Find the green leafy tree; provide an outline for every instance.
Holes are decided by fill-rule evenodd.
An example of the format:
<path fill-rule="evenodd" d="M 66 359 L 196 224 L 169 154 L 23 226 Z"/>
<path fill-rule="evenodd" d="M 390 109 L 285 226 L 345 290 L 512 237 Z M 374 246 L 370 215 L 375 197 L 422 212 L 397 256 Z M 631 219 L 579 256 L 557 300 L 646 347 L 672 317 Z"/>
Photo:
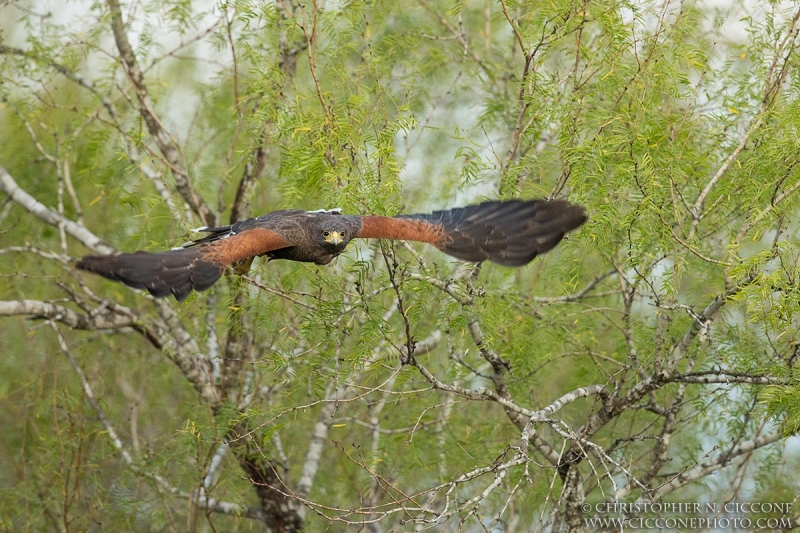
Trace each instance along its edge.
<path fill-rule="evenodd" d="M 0 251 L 2 259 L 0 366 L 0 526 L 3 530 L 106 531 L 318 531 L 503 531 L 620 529 L 594 519 L 674 518 L 676 513 L 613 504 L 713 503 L 703 518 L 736 518 L 722 504 L 739 501 L 792 503 L 798 490 L 798 469 L 786 441 L 800 426 L 800 393 L 793 376 L 799 348 L 797 211 L 799 182 L 798 8 L 794 3 L 714 8 L 689 0 L 680 3 L 459 1 L 363 2 L 231 2 L 141 1 L 71 2 L 49 13 L 45 3 L 0 2 Z M 166 249 L 186 241 L 191 227 L 225 224 L 281 208 L 339 207 L 353 214 L 421 212 L 493 198 L 563 197 L 586 206 L 590 221 L 549 254 L 521 269 L 459 263 L 428 247 L 388 242 L 355 243 L 328 267 L 260 259 L 245 277 L 230 273 L 212 289 L 176 304 L 75 270 L 74 260 L 88 253 Z M 796 527 L 800 515 L 788 507 L 744 516 L 771 529 Z"/>

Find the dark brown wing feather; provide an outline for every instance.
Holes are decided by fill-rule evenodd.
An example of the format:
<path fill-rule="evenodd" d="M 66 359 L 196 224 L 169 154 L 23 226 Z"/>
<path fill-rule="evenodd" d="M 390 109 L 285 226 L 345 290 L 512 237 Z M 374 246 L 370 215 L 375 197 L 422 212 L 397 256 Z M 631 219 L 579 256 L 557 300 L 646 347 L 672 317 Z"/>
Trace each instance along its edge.
<path fill-rule="evenodd" d="M 398 239 L 426 242 L 455 257 L 466 261 L 479 262 L 487 259 L 505 266 L 520 266 L 526 264 L 538 255 L 552 249 L 566 233 L 582 225 L 587 220 L 583 207 L 565 201 L 533 200 L 512 200 L 508 201 L 492 201 L 446 211 L 436 211 L 431 214 L 405 215 L 393 218 L 370 216 L 362 217 L 362 227 L 356 237 Z"/>
<path fill-rule="evenodd" d="M 254 227 L 226 237 L 221 228 L 209 228 L 211 235 L 199 241 L 201 245 L 159 253 L 138 252 L 106 256 L 87 256 L 76 263 L 76 267 L 140 289 L 147 289 L 154 297 L 163 297 L 172 294 L 178 301 L 182 301 L 194 290 L 200 291 L 208 288 L 216 282 L 228 266 L 239 261 L 292 245 L 288 241 L 273 231 L 264 228 Z"/>

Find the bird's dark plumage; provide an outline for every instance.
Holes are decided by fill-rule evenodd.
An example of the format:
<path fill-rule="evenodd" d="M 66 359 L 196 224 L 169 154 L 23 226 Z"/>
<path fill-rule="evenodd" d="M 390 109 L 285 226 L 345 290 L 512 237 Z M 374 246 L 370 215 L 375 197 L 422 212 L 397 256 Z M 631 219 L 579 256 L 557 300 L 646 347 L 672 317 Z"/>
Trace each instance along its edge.
<path fill-rule="evenodd" d="M 342 252 L 353 238 L 375 238 L 409 240 L 429 243 L 453 257 L 472 262 L 488 260 L 507 266 L 521 266 L 554 247 L 567 233 L 587 221 L 583 207 L 558 200 L 511 200 L 494 201 L 428 214 L 403 215 L 395 217 L 342 215 L 337 212 L 309 212 L 294 210 L 279 211 L 218 228 L 200 228 L 210 234 L 179 249 L 155 254 L 144 252 L 106 256 L 87 256 L 76 263 L 77 268 L 93 272 L 136 288 L 145 288 L 156 298 L 173 294 L 179 302 L 193 291 L 207 289 L 219 278 L 228 266 L 263 255 L 272 258 L 326 264 Z"/>

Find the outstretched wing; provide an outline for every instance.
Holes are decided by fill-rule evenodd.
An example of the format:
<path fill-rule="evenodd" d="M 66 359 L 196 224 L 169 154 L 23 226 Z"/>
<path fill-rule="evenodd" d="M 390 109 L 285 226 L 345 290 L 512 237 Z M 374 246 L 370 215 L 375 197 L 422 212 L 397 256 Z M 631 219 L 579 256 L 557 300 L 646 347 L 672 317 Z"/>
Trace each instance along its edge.
<path fill-rule="evenodd" d="M 226 267 L 239 261 L 293 245 L 289 241 L 274 231 L 261 227 L 253 227 L 237 232 L 235 225 L 218 228 L 203 228 L 211 235 L 192 243 L 190 247 L 159 253 L 138 252 L 106 256 L 86 256 L 75 264 L 77 268 L 101 275 L 109 279 L 122 282 L 134 288 L 146 289 L 155 297 L 174 295 L 178 301 L 182 301 L 194 290 L 200 291 L 208 288 L 219 279 Z"/>
<path fill-rule="evenodd" d="M 431 214 L 402 215 L 397 217 L 363 216 L 357 238 L 376 238 L 410 240 L 429 243 L 448 254 L 462 260 L 474 262 L 488 260 L 507 266 L 520 266 L 526 264 L 538 255 L 551 249 L 560 242 L 566 233 L 582 225 L 587 219 L 582 206 L 559 200 L 511 200 L 507 201 L 491 201 L 446 211 L 436 211 Z"/>

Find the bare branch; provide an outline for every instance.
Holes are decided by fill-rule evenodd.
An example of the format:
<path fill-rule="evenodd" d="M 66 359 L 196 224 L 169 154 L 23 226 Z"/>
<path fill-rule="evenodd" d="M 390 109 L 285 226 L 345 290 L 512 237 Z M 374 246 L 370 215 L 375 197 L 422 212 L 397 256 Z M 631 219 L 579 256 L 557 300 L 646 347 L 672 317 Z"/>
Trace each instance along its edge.
<path fill-rule="evenodd" d="M 301 476 L 296 486 L 295 493 L 301 497 L 307 498 L 311 490 L 314 478 L 318 469 L 321 460 L 323 448 L 331 425 L 333 422 L 333 416 L 337 408 L 337 403 L 333 401 L 324 404 L 318 418 L 313 430 L 303 466 Z M 340 388 L 334 386 L 333 388 L 338 395 Z M 336 400 L 335 396 L 331 399 Z"/>
<path fill-rule="evenodd" d="M 438 9 L 426 0 L 417 0 L 420 4 L 437 18 L 442 25 L 450 32 L 453 39 L 457 40 L 464 50 L 464 54 L 469 54 L 470 58 L 479 66 L 489 79 L 494 79 L 494 73 L 488 66 L 472 48 L 467 40 L 465 35 L 452 25 Z"/>
<path fill-rule="evenodd" d="M 56 334 L 60 347 L 78 376 L 85 394 L 115 448 L 119 451 L 128 467 L 133 471 L 153 481 L 162 489 L 171 494 L 192 500 L 198 507 L 211 510 L 225 514 L 240 515 L 265 522 L 264 514 L 260 508 L 249 507 L 221 501 L 201 495 L 197 495 L 180 491 L 169 483 L 164 477 L 141 469 L 135 462 L 97 400 L 90 384 L 85 374 L 67 345 L 66 341 L 55 323 L 51 319 L 50 323 Z"/>
<path fill-rule="evenodd" d="M 787 385 L 791 384 L 791 380 L 784 378 L 777 378 L 772 376 L 760 375 L 754 375 L 742 373 L 709 371 L 677 375 L 670 377 L 665 381 L 672 382 L 677 382 L 691 384 L 742 384 L 765 385 Z"/>
<path fill-rule="evenodd" d="M 764 95 L 758 112 L 737 146 L 725 160 L 706 185 L 699 195 L 691 211 L 692 217 L 692 225 L 689 240 L 694 236 L 702 215 L 701 211 L 706 198 L 712 189 L 729 168 L 733 161 L 737 158 L 761 123 L 765 113 L 771 107 L 784 84 L 789 71 L 787 67 L 789 58 L 797 46 L 797 38 L 798 34 L 795 29 L 800 17 L 800 7 L 794 14 L 784 37 L 773 54 L 773 60 L 768 70 L 764 90 Z"/>
<path fill-rule="evenodd" d="M 693 237 L 701 218 L 701 211 L 706 198 L 712 189 L 729 168 L 732 162 L 736 160 L 749 141 L 751 136 L 761 124 L 762 118 L 761 113 L 760 115 L 753 121 L 735 149 L 731 152 L 706 185 L 699 195 L 692 209 L 692 230 L 690 234 L 689 239 Z M 688 247 L 683 241 L 679 241 L 683 244 Z M 763 113 L 764 109 L 760 112 Z"/>
<path fill-rule="evenodd" d="M 68 308 L 47 302 L 32 300 L 0 301 L 0 316 L 26 316 L 57 321 L 75 329 L 90 330 L 118 330 L 129 327 L 140 332 L 156 347 L 164 351 L 178 366 L 187 378 L 213 408 L 220 400 L 205 357 L 199 354 L 195 340 L 189 335 L 172 309 L 161 300 L 155 300 L 156 305 L 165 321 L 164 323 L 155 322 L 148 326 L 140 316 L 127 308 L 108 302 L 86 315 L 76 313 Z"/>
<path fill-rule="evenodd" d="M 578 388 L 562 396 L 544 408 L 534 412 L 531 418 L 531 423 L 541 421 L 549 417 L 553 414 L 561 409 L 566 405 L 575 401 L 578 399 L 603 393 L 606 389 L 605 385 L 596 384 L 589 386 Z"/>
<path fill-rule="evenodd" d="M 576 301 L 582 299 L 589 293 L 602 281 L 613 274 L 617 273 L 617 268 L 613 268 L 608 271 L 595 277 L 592 281 L 587 284 L 583 289 L 576 293 L 553 297 L 534 297 L 534 301 L 538 303 L 566 303 Z M 607 295 L 605 292 L 603 295 Z"/>
<path fill-rule="evenodd" d="M 219 394 L 214 384 L 213 378 L 205 356 L 200 353 L 196 342 L 186 330 L 170 304 L 164 300 L 150 298 L 159 312 L 164 326 L 169 333 L 155 329 L 145 328 L 148 338 L 158 347 L 165 350 L 167 354 L 181 369 L 187 378 L 211 406 L 217 406 L 219 399 Z M 62 224 L 67 233 L 78 239 L 88 248 L 102 254 L 114 253 L 114 249 L 104 243 L 87 229 L 81 225 L 65 219 L 39 202 L 19 187 L 10 175 L 0 166 L 0 187 L 14 200 L 43 221 L 55 226 Z"/>
<path fill-rule="evenodd" d="M 122 455 L 125 462 L 129 465 L 133 465 L 133 458 L 124 446 L 115 429 L 106 415 L 98 403 L 91 387 L 84 373 L 69 349 L 63 336 L 54 322 L 50 320 L 50 324 L 56 335 L 62 352 L 67 356 L 68 360 L 81 381 L 82 386 L 87 399 L 97 414 L 98 418 L 105 428 L 112 442 Z"/>
<path fill-rule="evenodd" d="M 647 495 L 647 499 L 658 500 L 681 487 L 701 479 L 731 463 L 733 459 L 753 452 L 781 439 L 783 435 L 778 431 L 765 434 L 740 443 L 729 450 L 720 452 L 716 457 L 693 468 L 679 474 L 666 483 L 660 486 L 652 493 Z"/>
<path fill-rule="evenodd" d="M 175 179 L 176 188 L 190 207 L 201 219 L 208 226 L 215 226 L 216 218 L 201 196 L 194 191 L 189 181 L 188 173 L 183 163 L 180 151 L 174 140 L 155 113 L 143 75 L 127 37 L 118 0 L 108 0 L 108 5 L 111 13 L 112 31 L 121 56 L 121 61 L 134 88 L 140 104 L 140 113 L 156 143 L 169 166 Z"/>
<path fill-rule="evenodd" d="M 182 218 L 175 206 L 172 196 L 164 184 L 161 174 L 154 169 L 149 159 L 143 159 L 138 150 L 123 127 L 122 122 L 114 104 L 106 95 L 101 92 L 93 82 L 59 63 L 54 61 L 48 61 L 47 64 L 68 79 L 87 90 L 97 97 L 110 116 L 113 126 L 120 134 L 128 158 L 150 181 L 176 221 L 182 222 Z M 24 50 L 0 45 L 0 54 L 13 54 L 31 58 L 40 61 L 39 57 L 32 53 Z M 78 214 L 78 222 L 82 223 L 81 211 L 74 190 L 71 185 L 71 180 L 67 179 L 67 184 Z M 69 178 L 69 174 L 65 171 L 65 177 Z"/>
<path fill-rule="evenodd" d="M 644 396 L 658 389 L 674 377 L 679 364 L 684 358 L 689 348 L 699 334 L 716 315 L 729 299 L 755 280 L 758 274 L 753 273 L 739 284 L 732 287 L 717 295 L 697 317 L 678 343 L 674 347 L 666 364 L 662 366 L 655 372 L 646 378 L 641 380 L 622 397 L 614 399 L 589 418 L 586 422 L 576 433 L 584 439 L 588 439 L 613 419 L 639 402 Z M 572 465 L 584 458 L 584 452 L 572 444 L 569 449 L 562 457 L 559 466 L 559 471 L 563 478 L 568 475 Z"/>
<path fill-rule="evenodd" d="M 24 316 L 37 319 L 46 319 L 62 323 L 73 329 L 84 330 L 121 330 L 125 328 L 139 328 L 139 317 L 129 310 L 125 313 L 116 312 L 107 307 L 96 308 L 95 313 L 88 315 L 79 314 L 66 307 L 48 302 L 25 299 L 27 300 L 0 301 L 0 316 Z"/>
<path fill-rule="evenodd" d="M 0 165 L 0 188 L 12 199 L 38 218 L 51 225 L 57 227 L 63 225 L 64 230 L 88 248 L 98 253 L 105 254 L 115 253 L 115 249 L 106 244 L 83 225 L 64 218 L 57 212 L 45 206 L 21 188 L 6 170 Z"/>

